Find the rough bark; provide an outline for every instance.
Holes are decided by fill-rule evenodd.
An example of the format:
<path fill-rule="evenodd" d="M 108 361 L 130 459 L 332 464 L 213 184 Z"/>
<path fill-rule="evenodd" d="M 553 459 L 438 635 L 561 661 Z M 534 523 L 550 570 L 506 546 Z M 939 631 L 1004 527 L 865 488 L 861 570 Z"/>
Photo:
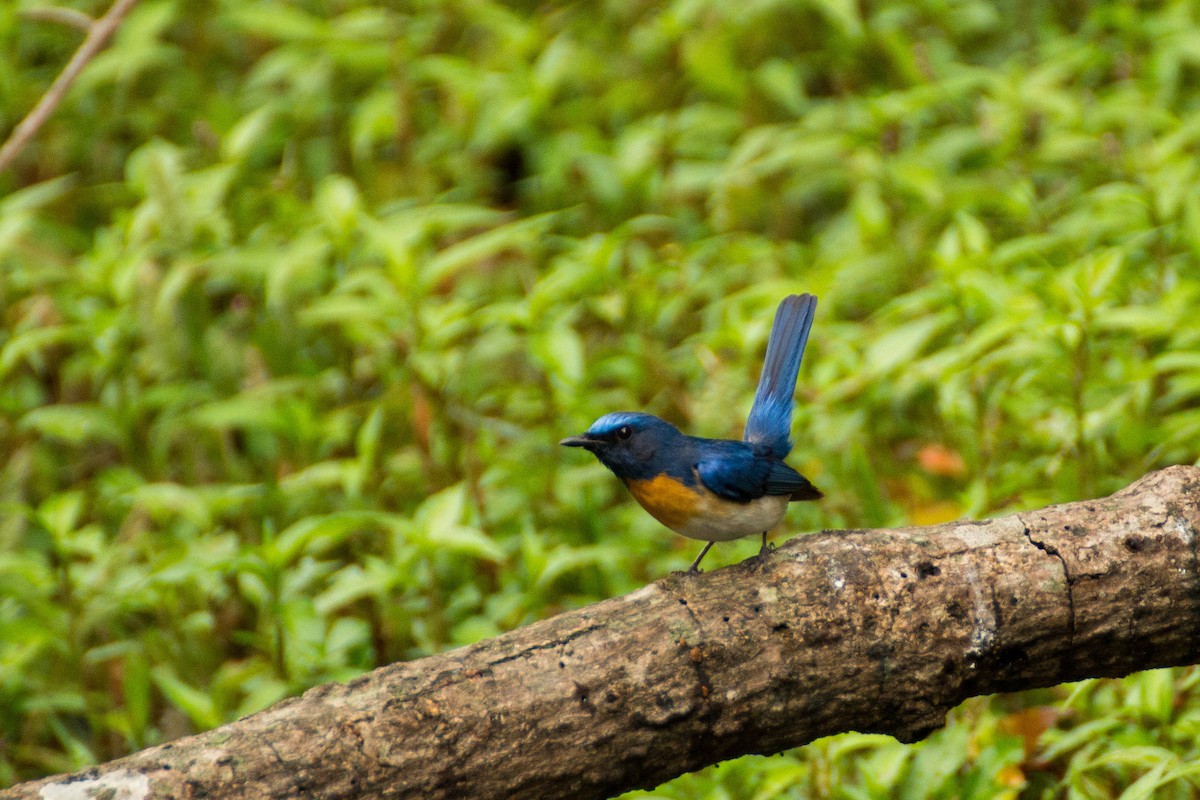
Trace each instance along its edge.
<path fill-rule="evenodd" d="M 745 753 L 772 753 L 845 730 L 875 731 L 912 742 L 942 725 L 946 711 L 970 696 L 1200 661 L 1200 567 L 1196 529 L 1200 520 L 1200 468 L 1174 467 L 1150 475 L 1110 498 L 1061 505 L 991 520 L 902 529 L 837 531 L 795 538 L 769 556 L 700 576 L 673 575 L 624 597 L 597 603 L 452 652 L 382 668 L 349 683 L 325 685 L 223 728 L 150 749 L 76 775 L 54 777 L 0 792 L 2 798 L 165 797 L 600 798 L 656 784 L 688 771 Z"/>

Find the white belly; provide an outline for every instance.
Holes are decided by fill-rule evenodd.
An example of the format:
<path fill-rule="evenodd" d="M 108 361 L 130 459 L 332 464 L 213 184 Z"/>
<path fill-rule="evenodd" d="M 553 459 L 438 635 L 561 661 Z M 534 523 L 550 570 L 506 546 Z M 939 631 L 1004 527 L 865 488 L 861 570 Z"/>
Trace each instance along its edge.
<path fill-rule="evenodd" d="M 751 535 L 757 535 L 772 529 L 783 519 L 790 497 L 785 496 L 765 496 L 744 504 L 715 501 L 703 503 L 707 508 L 696 514 L 684 524 L 670 527 L 678 533 L 690 538 L 707 541 L 727 541 Z"/>

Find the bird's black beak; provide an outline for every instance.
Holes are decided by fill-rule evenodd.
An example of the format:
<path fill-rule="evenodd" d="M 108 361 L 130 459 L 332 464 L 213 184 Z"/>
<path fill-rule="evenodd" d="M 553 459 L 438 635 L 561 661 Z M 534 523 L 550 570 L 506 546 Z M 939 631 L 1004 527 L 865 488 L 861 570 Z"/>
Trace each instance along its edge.
<path fill-rule="evenodd" d="M 574 447 L 582 447 L 590 450 L 593 446 L 597 444 L 597 440 L 590 438 L 585 435 L 569 437 L 562 439 L 559 444 L 563 446 Z"/>

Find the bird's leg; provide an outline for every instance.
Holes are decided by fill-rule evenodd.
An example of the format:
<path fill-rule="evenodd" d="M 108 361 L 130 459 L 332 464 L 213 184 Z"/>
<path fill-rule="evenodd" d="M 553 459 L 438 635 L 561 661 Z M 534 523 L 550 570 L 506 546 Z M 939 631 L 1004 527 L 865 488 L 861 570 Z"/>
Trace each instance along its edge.
<path fill-rule="evenodd" d="M 701 571 L 698 568 L 701 561 L 708 551 L 713 546 L 714 542 L 710 541 L 705 546 L 691 565 L 688 571 L 689 574 L 697 574 Z"/>
<path fill-rule="evenodd" d="M 774 549 L 774 545 L 768 543 L 767 538 L 767 531 L 762 531 L 762 544 L 758 556 L 761 558 Z"/>

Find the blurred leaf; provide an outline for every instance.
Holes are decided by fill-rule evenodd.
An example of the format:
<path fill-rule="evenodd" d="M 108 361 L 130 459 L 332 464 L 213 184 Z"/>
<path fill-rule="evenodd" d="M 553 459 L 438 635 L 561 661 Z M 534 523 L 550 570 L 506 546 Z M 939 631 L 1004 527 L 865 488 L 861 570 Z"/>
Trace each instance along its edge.
<path fill-rule="evenodd" d="M 314 556 L 343 543 L 353 534 L 365 530 L 387 528 L 390 523 L 388 515 L 375 512 L 342 512 L 320 516 L 305 518 L 284 529 L 273 542 L 273 560 L 281 566 L 291 562 L 302 554 Z"/>
<path fill-rule="evenodd" d="M 68 405 L 46 406 L 32 410 L 22 417 L 19 424 L 21 429 L 30 431 L 77 446 L 90 442 L 120 444 L 123 439 L 123 431 L 111 411 L 97 404 L 76 404 Z"/>
<path fill-rule="evenodd" d="M 199 730 L 208 730 L 221 724 L 221 718 L 214 706 L 211 698 L 204 692 L 182 681 L 170 670 L 164 667 L 158 667 L 150 670 L 155 685 L 163 694 L 170 703 L 184 713 Z"/>

